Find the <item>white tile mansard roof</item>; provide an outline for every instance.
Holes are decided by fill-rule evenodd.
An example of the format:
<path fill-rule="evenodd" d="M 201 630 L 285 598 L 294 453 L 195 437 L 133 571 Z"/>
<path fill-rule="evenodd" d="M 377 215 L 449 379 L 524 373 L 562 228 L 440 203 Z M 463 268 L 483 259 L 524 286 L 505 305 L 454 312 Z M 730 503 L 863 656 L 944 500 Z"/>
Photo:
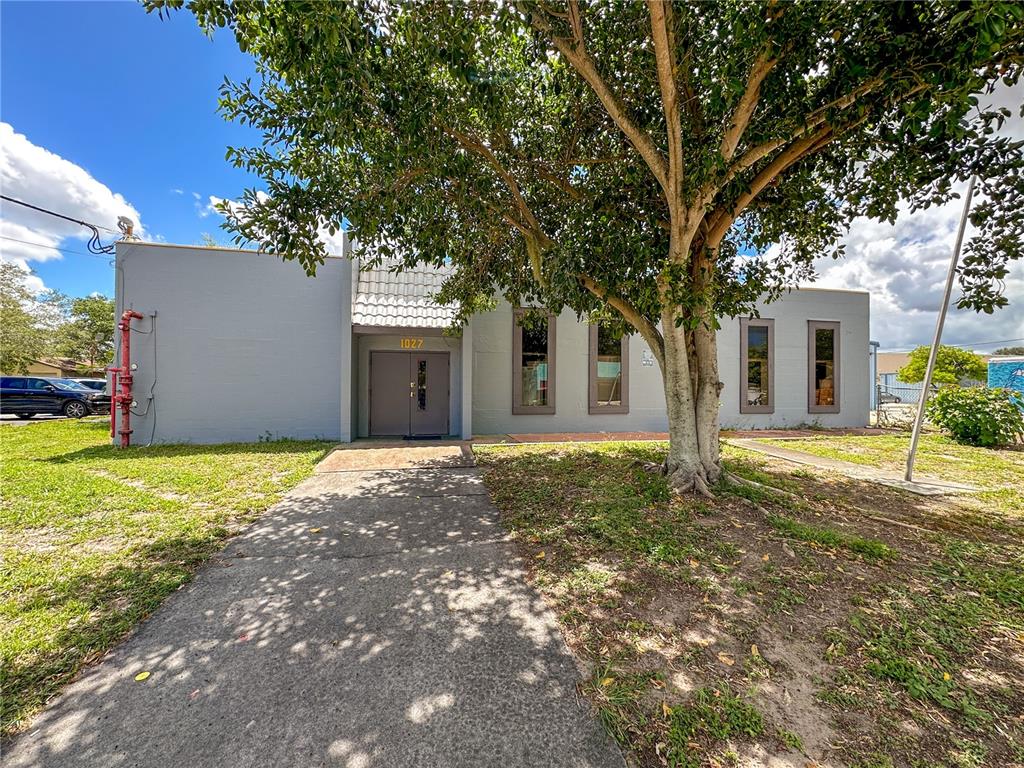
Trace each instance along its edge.
<path fill-rule="evenodd" d="M 353 304 L 352 324 L 366 326 L 444 328 L 451 323 L 457 308 L 453 305 L 444 306 L 435 302 L 434 296 L 441 288 L 444 281 L 453 271 L 448 267 L 438 268 L 421 265 L 398 272 L 393 271 L 393 264 L 385 263 L 381 265 L 359 270 Z"/>

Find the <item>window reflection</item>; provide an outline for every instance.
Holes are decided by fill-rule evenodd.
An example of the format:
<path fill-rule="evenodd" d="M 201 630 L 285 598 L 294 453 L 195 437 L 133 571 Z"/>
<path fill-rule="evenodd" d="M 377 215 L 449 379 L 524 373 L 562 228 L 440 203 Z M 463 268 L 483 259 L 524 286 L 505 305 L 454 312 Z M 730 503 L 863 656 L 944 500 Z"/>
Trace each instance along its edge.
<path fill-rule="evenodd" d="M 427 362 L 424 358 L 418 361 L 417 372 L 417 405 L 419 411 L 426 411 L 427 383 Z"/>
<path fill-rule="evenodd" d="M 596 369 L 597 393 L 597 406 L 618 406 L 622 404 L 622 337 L 603 324 L 599 324 L 597 330 L 597 354 Z"/>
<path fill-rule="evenodd" d="M 814 335 L 815 356 L 814 369 L 814 404 L 820 406 L 831 406 L 835 404 L 835 331 L 831 328 L 816 328 Z"/>
<path fill-rule="evenodd" d="M 746 401 L 748 406 L 766 406 L 770 404 L 769 347 L 769 330 L 766 325 L 747 325 L 747 372 Z"/>
<path fill-rule="evenodd" d="M 521 367 L 522 373 L 522 385 L 521 406 L 548 406 L 549 378 L 548 321 L 544 319 L 531 322 L 521 327 L 522 337 Z"/>

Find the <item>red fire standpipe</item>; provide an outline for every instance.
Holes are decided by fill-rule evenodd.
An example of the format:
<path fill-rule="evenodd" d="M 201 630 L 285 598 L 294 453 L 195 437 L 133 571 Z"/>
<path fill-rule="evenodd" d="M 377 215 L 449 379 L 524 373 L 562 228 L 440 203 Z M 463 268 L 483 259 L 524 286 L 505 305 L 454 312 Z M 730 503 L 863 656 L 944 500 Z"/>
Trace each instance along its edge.
<path fill-rule="evenodd" d="M 143 319 L 144 315 L 133 310 L 127 310 L 122 315 L 118 328 L 121 332 L 121 366 L 107 368 L 112 374 L 111 422 L 111 437 L 115 437 L 116 423 L 116 410 L 120 405 L 121 413 L 121 428 L 117 431 L 121 436 L 121 447 L 126 449 L 130 444 L 130 436 L 132 432 L 130 425 L 130 411 L 132 403 L 132 390 L 133 376 L 130 359 L 130 341 L 131 329 L 130 324 L 132 319 Z M 117 391 L 120 384 L 120 392 Z"/>

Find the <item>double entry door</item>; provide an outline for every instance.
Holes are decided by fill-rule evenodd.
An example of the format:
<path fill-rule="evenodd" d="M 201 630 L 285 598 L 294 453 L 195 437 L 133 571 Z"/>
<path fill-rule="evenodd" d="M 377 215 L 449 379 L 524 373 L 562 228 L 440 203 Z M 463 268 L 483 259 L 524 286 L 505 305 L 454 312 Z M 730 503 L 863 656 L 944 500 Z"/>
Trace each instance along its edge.
<path fill-rule="evenodd" d="M 449 352 L 416 352 L 370 351 L 370 403 L 369 432 L 371 436 L 400 436 L 407 437 L 447 435 L 449 431 Z"/>

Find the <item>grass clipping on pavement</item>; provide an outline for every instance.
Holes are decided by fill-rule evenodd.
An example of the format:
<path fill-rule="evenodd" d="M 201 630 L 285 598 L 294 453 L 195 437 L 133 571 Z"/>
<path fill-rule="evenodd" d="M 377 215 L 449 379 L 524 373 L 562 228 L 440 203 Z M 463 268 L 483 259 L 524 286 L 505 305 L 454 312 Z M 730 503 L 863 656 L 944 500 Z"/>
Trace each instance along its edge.
<path fill-rule="evenodd" d="M 1003 490 L 990 490 L 982 516 L 975 498 L 925 498 L 843 477 L 814 473 L 759 455 L 726 447 L 724 460 L 731 472 L 769 488 L 735 485 L 718 488 L 715 502 L 672 496 L 663 478 L 645 467 L 664 458 L 664 444 L 596 443 L 590 444 L 477 448 L 490 493 L 514 535 L 535 585 L 558 614 L 567 641 L 590 671 L 581 687 L 608 731 L 640 766 L 767 765 L 774 756 L 791 765 L 845 765 L 859 768 L 1008 766 L 1024 762 L 1024 522 L 1015 504 L 998 505 Z M 1015 463 L 1022 453 L 983 451 L 974 464 Z M 978 480 L 961 472 L 962 482 Z"/>

